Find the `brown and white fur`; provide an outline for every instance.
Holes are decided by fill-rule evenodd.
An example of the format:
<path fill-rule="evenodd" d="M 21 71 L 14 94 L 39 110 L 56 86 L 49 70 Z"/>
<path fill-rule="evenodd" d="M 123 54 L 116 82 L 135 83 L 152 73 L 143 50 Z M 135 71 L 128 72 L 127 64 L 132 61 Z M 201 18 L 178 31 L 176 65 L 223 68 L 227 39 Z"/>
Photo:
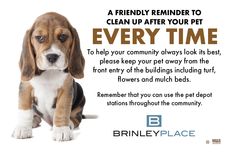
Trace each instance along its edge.
<path fill-rule="evenodd" d="M 39 126 L 42 118 L 44 120 L 53 127 L 53 139 L 57 141 L 65 141 L 73 139 L 72 129 L 78 127 L 82 119 L 82 113 L 85 102 L 85 99 L 82 88 L 79 84 L 74 81 L 73 77 L 78 79 L 83 78 L 84 74 L 83 72 L 85 61 L 81 51 L 79 39 L 76 29 L 72 27 L 68 20 L 63 16 L 53 12 L 49 12 L 38 17 L 31 28 L 26 32 L 23 43 L 23 49 L 21 55 L 19 64 L 21 72 L 21 80 L 19 90 L 19 101 L 18 106 L 19 116 L 17 125 L 12 136 L 21 139 L 32 137 L 32 128 Z"/>

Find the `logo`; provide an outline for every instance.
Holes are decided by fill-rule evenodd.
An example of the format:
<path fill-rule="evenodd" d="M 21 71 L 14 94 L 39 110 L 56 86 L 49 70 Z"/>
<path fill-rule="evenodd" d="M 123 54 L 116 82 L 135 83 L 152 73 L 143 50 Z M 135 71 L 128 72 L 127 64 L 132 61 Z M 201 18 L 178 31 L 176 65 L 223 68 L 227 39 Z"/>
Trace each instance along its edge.
<path fill-rule="evenodd" d="M 142 137 L 140 138 L 147 137 L 164 137 L 162 138 L 171 137 L 195 137 L 196 131 L 193 129 L 184 129 L 186 128 L 178 129 L 171 129 L 171 130 L 163 128 L 164 129 L 150 128 L 151 127 L 162 127 L 162 115 L 146 115 L 146 127 L 150 127 L 148 129 L 134 128 L 129 129 L 131 128 L 123 129 L 125 128 L 119 129 L 114 129 L 113 132 L 113 137 Z M 214 142 L 212 139 L 212 143 L 217 144 L 221 142 L 219 139 L 214 139 Z M 207 145 L 209 142 L 210 141 L 206 141 Z"/>
<path fill-rule="evenodd" d="M 161 127 L 162 125 L 162 116 L 160 115 L 147 115 L 147 121 L 146 119 L 147 123 L 147 127 Z"/>

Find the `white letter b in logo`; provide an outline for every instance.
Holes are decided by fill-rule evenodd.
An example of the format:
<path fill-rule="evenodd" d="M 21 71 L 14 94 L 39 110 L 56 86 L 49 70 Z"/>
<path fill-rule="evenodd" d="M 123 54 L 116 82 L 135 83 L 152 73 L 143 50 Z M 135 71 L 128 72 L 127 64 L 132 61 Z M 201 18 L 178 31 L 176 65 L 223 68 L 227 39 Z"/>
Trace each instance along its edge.
<path fill-rule="evenodd" d="M 162 125 L 162 119 L 161 115 L 147 115 L 147 127 L 161 127 Z"/>

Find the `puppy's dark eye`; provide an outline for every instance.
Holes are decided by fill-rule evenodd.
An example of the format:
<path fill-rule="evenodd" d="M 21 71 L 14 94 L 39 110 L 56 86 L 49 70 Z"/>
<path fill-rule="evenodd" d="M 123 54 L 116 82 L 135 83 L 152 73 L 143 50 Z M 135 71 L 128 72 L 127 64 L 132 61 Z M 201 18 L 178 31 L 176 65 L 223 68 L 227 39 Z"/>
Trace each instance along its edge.
<path fill-rule="evenodd" d="M 35 39 L 40 43 L 46 42 L 45 41 L 46 37 L 44 36 L 38 35 L 40 36 L 35 36 Z"/>
<path fill-rule="evenodd" d="M 68 37 L 68 35 L 64 34 L 60 34 L 58 37 L 58 41 L 59 39 L 62 43 L 66 41 Z"/>

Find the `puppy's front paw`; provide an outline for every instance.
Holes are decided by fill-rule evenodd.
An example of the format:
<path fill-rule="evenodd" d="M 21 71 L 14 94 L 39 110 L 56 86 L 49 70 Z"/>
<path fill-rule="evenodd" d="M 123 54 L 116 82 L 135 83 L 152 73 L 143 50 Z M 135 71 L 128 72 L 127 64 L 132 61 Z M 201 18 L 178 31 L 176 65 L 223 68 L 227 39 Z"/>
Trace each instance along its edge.
<path fill-rule="evenodd" d="M 58 127 L 54 126 L 53 129 L 53 140 L 58 141 L 68 141 L 73 139 L 73 135 L 72 131 L 69 126 Z"/>
<path fill-rule="evenodd" d="M 31 138 L 32 136 L 32 127 L 16 127 L 12 135 L 12 137 L 19 139 Z"/>

